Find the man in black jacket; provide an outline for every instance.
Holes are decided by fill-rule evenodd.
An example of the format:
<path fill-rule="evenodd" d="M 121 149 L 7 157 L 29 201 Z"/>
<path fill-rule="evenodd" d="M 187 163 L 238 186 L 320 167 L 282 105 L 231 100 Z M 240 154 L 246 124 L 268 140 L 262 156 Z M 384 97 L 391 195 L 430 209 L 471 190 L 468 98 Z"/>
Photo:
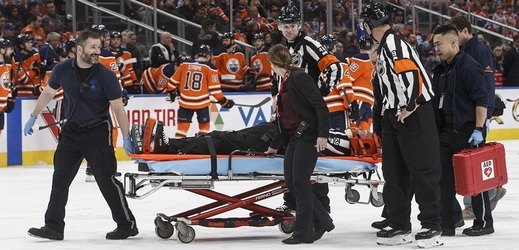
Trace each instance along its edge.
<path fill-rule="evenodd" d="M 519 86 L 519 71 L 516 69 L 519 69 L 519 35 L 513 36 L 513 44 L 511 44 L 509 49 L 506 53 L 504 59 L 503 68 L 504 66 L 504 75 L 506 79 L 504 83 L 505 86 Z"/>

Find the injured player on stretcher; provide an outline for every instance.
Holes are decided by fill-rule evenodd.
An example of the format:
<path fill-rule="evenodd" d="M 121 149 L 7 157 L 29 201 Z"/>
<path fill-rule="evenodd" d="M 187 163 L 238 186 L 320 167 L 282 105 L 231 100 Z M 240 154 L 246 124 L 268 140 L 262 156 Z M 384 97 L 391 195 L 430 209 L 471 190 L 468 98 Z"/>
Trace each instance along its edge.
<path fill-rule="evenodd" d="M 276 121 L 260 123 L 252 127 L 234 131 L 214 131 L 202 136 L 189 137 L 180 139 L 168 138 L 164 135 L 163 128 L 163 123 L 152 118 L 148 118 L 145 125 L 133 125 L 131 132 L 132 140 L 137 153 L 170 154 L 210 154 L 211 146 L 216 154 L 229 154 L 236 150 L 245 150 L 253 152 L 266 152 L 269 147 L 276 150 L 278 154 L 283 154 L 284 150 L 284 139 L 279 132 L 279 128 Z M 350 128 L 343 132 L 330 129 L 327 147 L 321 154 L 329 156 L 348 156 L 352 154 L 350 147 L 350 139 L 353 135 L 363 138 L 373 138 L 373 135 L 368 131 L 360 130 L 353 132 Z"/>

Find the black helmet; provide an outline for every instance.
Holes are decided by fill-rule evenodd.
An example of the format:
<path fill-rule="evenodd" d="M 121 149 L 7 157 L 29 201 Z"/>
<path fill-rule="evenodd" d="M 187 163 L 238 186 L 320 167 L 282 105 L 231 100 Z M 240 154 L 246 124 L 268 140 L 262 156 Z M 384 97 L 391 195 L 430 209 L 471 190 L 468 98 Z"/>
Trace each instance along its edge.
<path fill-rule="evenodd" d="M 91 30 L 97 33 L 102 36 L 107 36 L 109 35 L 109 31 L 106 29 L 105 25 L 99 24 L 101 25 L 97 25 L 95 24 L 91 26 Z"/>
<path fill-rule="evenodd" d="M 184 62 L 190 60 L 190 58 L 188 56 L 181 54 L 176 58 L 175 62 L 177 66 L 178 66 Z"/>
<path fill-rule="evenodd" d="M 70 51 L 70 48 L 75 47 L 76 47 L 76 39 L 74 38 L 69 38 L 65 43 Z"/>
<path fill-rule="evenodd" d="M 357 43 L 359 48 L 359 49 L 364 50 L 369 50 L 371 49 L 373 44 L 373 40 L 369 37 L 367 36 L 360 36 Z"/>
<path fill-rule="evenodd" d="M 10 40 L 4 38 L 0 38 L 0 48 L 7 48 L 12 46 Z"/>
<path fill-rule="evenodd" d="M 323 46 L 329 51 L 331 51 L 334 45 L 335 46 L 338 42 L 336 38 L 335 35 L 331 34 L 327 34 L 322 36 L 320 41 Z"/>
<path fill-rule="evenodd" d="M 234 36 L 232 32 L 226 32 L 222 35 L 222 39 L 228 39 L 226 38 L 233 40 L 234 38 Z"/>
<path fill-rule="evenodd" d="M 68 57 L 70 50 L 66 43 L 60 43 L 56 48 L 56 54 L 61 57 Z"/>
<path fill-rule="evenodd" d="M 279 22 L 281 23 L 285 23 L 300 22 L 301 20 L 301 14 L 299 10 L 296 6 L 283 6 L 280 13 L 279 18 Z"/>
<path fill-rule="evenodd" d="M 367 5 L 359 17 L 364 20 L 362 21 L 365 23 L 371 28 L 369 29 L 376 28 L 385 24 L 389 24 L 390 22 L 390 17 L 389 13 L 385 7 L 380 3 L 379 2 L 375 2 Z"/>
<path fill-rule="evenodd" d="M 24 33 L 17 35 L 17 37 L 15 39 L 15 44 L 19 46 L 26 42 L 31 41 L 33 40 L 31 35 L 29 34 Z"/>
<path fill-rule="evenodd" d="M 121 33 L 117 31 L 114 31 L 110 33 L 110 39 L 116 38 L 120 38 L 122 37 Z"/>
<path fill-rule="evenodd" d="M 208 45 L 202 44 L 199 48 L 198 52 L 198 56 L 202 56 L 205 57 L 211 55 L 212 55 L 212 50 L 210 46 Z"/>
<path fill-rule="evenodd" d="M 257 40 L 264 40 L 264 35 L 261 33 L 258 33 L 254 34 L 254 35 L 252 39 L 253 42 Z"/>

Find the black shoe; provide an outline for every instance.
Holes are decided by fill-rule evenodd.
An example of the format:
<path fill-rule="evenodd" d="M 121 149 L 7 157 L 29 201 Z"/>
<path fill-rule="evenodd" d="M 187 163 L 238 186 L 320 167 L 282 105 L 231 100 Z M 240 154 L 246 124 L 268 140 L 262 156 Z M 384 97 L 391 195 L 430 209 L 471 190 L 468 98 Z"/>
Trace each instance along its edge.
<path fill-rule="evenodd" d="M 63 234 L 61 233 L 59 233 L 45 226 L 44 227 L 38 228 L 31 228 L 28 230 L 28 234 L 31 236 L 35 237 L 48 239 L 53 240 L 63 240 L 64 238 Z"/>
<path fill-rule="evenodd" d="M 389 220 L 387 219 L 383 219 L 385 220 L 377 221 L 373 222 L 370 226 L 376 229 L 383 230 L 381 229 L 385 228 L 389 226 Z"/>
<path fill-rule="evenodd" d="M 157 121 L 155 134 L 154 141 L 154 146 L 153 153 L 160 154 L 169 152 L 168 151 L 168 144 L 166 136 L 164 134 L 163 127 L 163 122 L 161 121 Z"/>
<path fill-rule="evenodd" d="M 388 238 L 395 237 L 393 236 L 409 234 L 411 233 L 411 230 L 406 230 L 394 229 L 390 227 L 387 227 L 377 232 L 377 237 Z"/>
<path fill-rule="evenodd" d="M 495 232 L 493 227 L 476 227 L 472 226 L 463 230 L 462 234 L 464 235 L 471 236 L 479 236 L 491 234 Z"/>
<path fill-rule="evenodd" d="M 440 235 L 445 236 L 455 236 L 455 229 L 445 228 L 442 229 L 442 234 Z"/>
<path fill-rule="evenodd" d="M 106 239 L 126 239 L 131 236 L 136 236 L 139 232 L 137 228 L 136 227 L 132 229 L 121 229 L 118 227 L 113 231 L 106 234 Z"/>
<path fill-rule="evenodd" d="M 313 241 L 304 241 L 296 238 L 292 236 L 286 239 L 282 240 L 282 243 L 289 244 L 294 244 L 309 243 L 313 243 Z"/>
<path fill-rule="evenodd" d="M 323 236 L 325 232 L 330 232 L 335 228 L 335 224 L 334 226 L 333 222 L 329 222 L 331 223 L 326 227 L 315 231 L 314 234 L 314 241 L 320 240 L 319 239 Z"/>

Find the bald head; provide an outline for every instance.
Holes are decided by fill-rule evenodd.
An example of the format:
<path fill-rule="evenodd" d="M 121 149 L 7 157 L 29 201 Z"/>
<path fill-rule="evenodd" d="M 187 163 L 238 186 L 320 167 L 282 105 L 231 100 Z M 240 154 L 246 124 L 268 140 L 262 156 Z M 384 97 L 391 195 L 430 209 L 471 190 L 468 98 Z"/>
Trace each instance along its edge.
<path fill-rule="evenodd" d="M 171 33 L 167 32 L 163 32 L 160 36 L 160 43 L 165 44 L 163 45 L 167 45 L 171 44 Z"/>

